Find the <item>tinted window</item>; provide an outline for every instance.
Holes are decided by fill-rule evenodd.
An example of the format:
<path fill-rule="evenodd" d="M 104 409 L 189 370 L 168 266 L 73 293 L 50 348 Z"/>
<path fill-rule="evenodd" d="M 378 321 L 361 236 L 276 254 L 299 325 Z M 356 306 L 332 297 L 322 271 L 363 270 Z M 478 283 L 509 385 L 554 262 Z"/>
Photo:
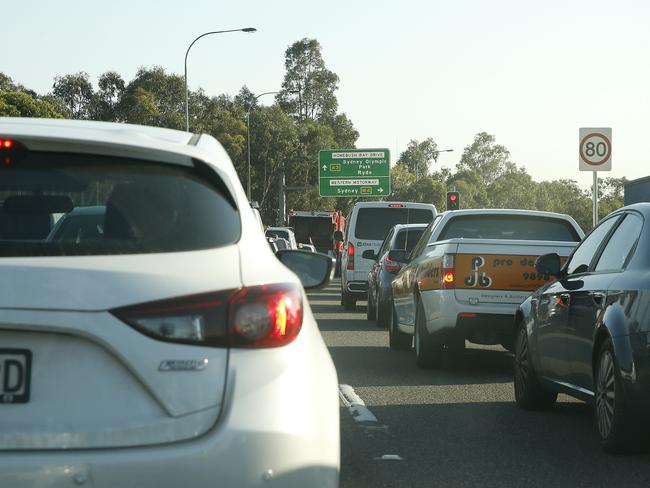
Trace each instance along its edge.
<path fill-rule="evenodd" d="M 639 236 L 643 223 L 641 218 L 633 214 L 628 214 L 614 232 L 602 253 L 596 266 L 595 270 L 618 270 L 623 268 L 627 259 Z"/>
<path fill-rule="evenodd" d="M 392 229 L 387 236 L 382 244 L 378 253 L 378 256 L 382 256 L 384 253 L 388 252 L 389 244 L 392 238 L 393 233 Z"/>
<path fill-rule="evenodd" d="M 423 209 L 401 208 L 390 208 L 360 208 L 357 215 L 355 233 L 355 237 L 360 239 L 377 240 L 383 240 L 386 236 L 391 228 L 397 224 L 420 223 L 427 223 L 431 222 L 434 216 L 432 210 Z"/>
<path fill-rule="evenodd" d="M 415 246 L 422 234 L 425 229 L 411 229 L 409 230 L 403 230 L 399 232 L 395 240 L 393 247 L 393 249 L 404 250 L 410 252 Z"/>
<path fill-rule="evenodd" d="M 580 241 L 580 237 L 570 223 L 564 220 L 551 218 L 519 215 L 470 215 L 453 217 L 448 222 L 438 238 L 440 240 L 460 238 L 507 239 L 524 240 L 567 241 L 576 242 Z"/>
<path fill-rule="evenodd" d="M 185 251 L 218 247 L 236 242 L 240 235 L 240 222 L 237 208 L 222 181 L 203 163 L 196 161 L 194 167 L 183 167 L 122 158 L 74 154 L 30 152 L 21 160 L 0 169 L 0 256 L 78 255 L 127 254 Z M 57 214 L 63 214 L 58 239 L 48 239 Z M 84 219 L 95 210 L 88 207 L 102 207 L 100 215 Z"/>
<path fill-rule="evenodd" d="M 410 255 L 410 260 L 420 255 L 427 245 L 432 235 L 434 230 L 440 222 L 442 218 L 442 215 L 437 215 L 433 221 L 425 228 L 418 242 L 412 251 Z"/>
<path fill-rule="evenodd" d="M 587 271 L 592 260 L 595 254 L 598 250 L 602 242 L 619 218 L 618 216 L 606 220 L 598 226 L 588 235 L 574 252 L 570 259 L 566 269 L 568 274 L 582 273 Z"/>

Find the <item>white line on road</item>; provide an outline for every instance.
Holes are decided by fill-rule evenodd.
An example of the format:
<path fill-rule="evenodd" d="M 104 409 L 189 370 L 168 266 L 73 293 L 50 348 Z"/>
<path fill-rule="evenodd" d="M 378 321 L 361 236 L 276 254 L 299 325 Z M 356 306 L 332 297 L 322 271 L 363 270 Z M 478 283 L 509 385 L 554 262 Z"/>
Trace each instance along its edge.
<path fill-rule="evenodd" d="M 358 396 L 350 385 L 341 384 L 339 387 L 339 395 L 343 404 L 347 407 L 354 420 L 358 422 L 369 423 L 378 423 L 378 421 L 374 414 L 365 406 L 365 402 Z"/>

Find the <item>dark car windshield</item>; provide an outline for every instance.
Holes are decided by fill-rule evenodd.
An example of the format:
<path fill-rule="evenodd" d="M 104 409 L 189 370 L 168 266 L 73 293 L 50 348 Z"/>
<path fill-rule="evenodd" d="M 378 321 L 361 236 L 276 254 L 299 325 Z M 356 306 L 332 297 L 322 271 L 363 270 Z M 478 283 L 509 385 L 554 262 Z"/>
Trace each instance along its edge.
<path fill-rule="evenodd" d="M 428 223 L 432 221 L 434 217 L 433 211 L 428 209 L 398 208 L 389 208 L 391 207 L 379 208 L 360 208 L 358 212 L 356 220 L 355 237 L 360 239 L 377 240 L 383 240 L 386 236 L 392 227 L 398 224 L 421 223 Z"/>
<path fill-rule="evenodd" d="M 185 167 L 113 157 L 43 152 L 29 152 L 22 159 L 0 169 L 0 256 L 79 255 L 129 254 L 186 251 L 218 247 L 233 243 L 239 239 L 241 228 L 238 210 L 230 194 L 219 177 L 203 163 L 195 161 L 195 167 Z"/>
<path fill-rule="evenodd" d="M 520 240 L 564 241 L 579 242 L 581 238 L 571 224 L 567 220 L 553 218 L 521 215 L 469 215 L 452 217 L 446 224 L 437 240 L 457 238 L 509 239 Z"/>

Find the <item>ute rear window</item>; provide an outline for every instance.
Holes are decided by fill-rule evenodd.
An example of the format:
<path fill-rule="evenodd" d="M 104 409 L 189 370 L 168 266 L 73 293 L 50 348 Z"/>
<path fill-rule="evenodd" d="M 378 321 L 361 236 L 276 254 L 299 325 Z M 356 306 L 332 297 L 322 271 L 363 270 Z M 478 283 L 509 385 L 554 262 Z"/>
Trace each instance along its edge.
<path fill-rule="evenodd" d="M 473 215 L 455 217 L 448 221 L 437 240 L 457 238 L 502 239 L 580 242 L 580 237 L 570 223 L 564 220 L 551 218 L 519 215 Z"/>
<path fill-rule="evenodd" d="M 355 237 L 359 239 L 376 240 L 384 240 L 391 228 L 398 224 L 426 223 L 427 224 L 433 220 L 434 216 L 433 212 L 427 209 L 399 208 L 378 208 L 360 208 L 358 212 L 356 220 Z"/>
<path fill-rule="evenodd" d="M 28 152 L 22 159 L 14 164 L 0 168 L 0 257 L 15 256 L 58 256 L 132 254 L 187 251 L 219 247 L 239 241 L 241 230 L 239 212 L 229 192 L 219 177 L 200 161 L 195 161 L 193 168 L 122 158 L 91 155 L 38 152 Z"/>

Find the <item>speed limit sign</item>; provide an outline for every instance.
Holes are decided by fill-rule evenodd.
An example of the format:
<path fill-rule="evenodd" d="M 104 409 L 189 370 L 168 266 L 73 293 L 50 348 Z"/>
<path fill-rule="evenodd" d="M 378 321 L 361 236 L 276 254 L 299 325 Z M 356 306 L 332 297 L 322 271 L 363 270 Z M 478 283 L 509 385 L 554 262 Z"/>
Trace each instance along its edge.
<path fill-rule="evenodd" d="M 612 132 L 611 128 L 580 128 L 579 133 L 579 171 L 611 171 L 612 145 Z"/>

